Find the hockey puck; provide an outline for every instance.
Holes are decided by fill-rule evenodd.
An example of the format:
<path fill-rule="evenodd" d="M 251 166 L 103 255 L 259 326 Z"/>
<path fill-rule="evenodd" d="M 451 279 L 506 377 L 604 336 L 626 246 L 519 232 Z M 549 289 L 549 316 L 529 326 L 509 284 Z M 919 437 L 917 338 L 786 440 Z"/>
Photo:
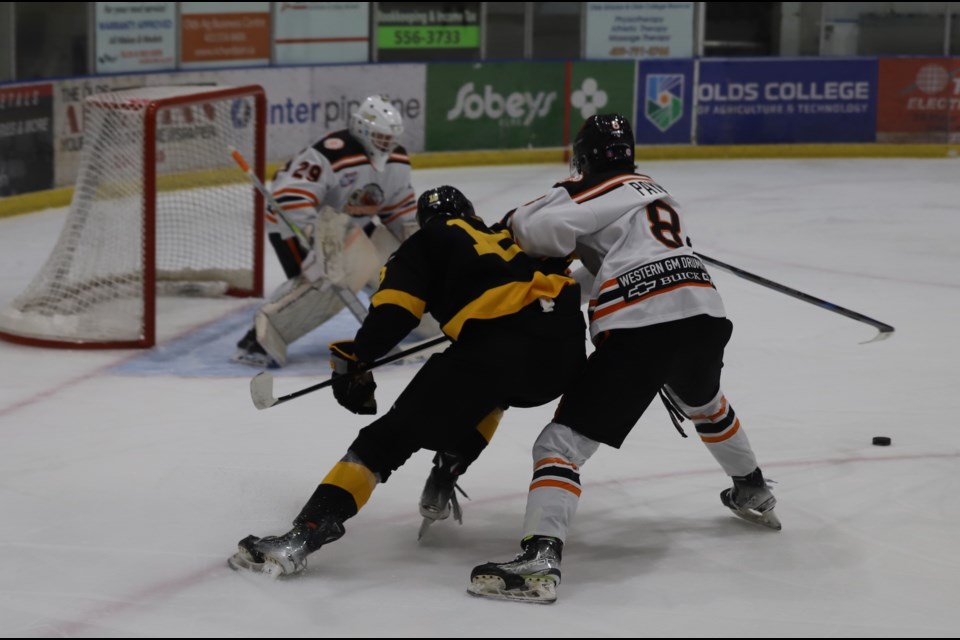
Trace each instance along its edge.
<path fill-rule="evenodd" d="M 882 446 L 889 446 L 891 443 L 891 438 L 887 437 L 879 436 L 877 437 L 873 437 L 872 442 L 873 445 Z"/>

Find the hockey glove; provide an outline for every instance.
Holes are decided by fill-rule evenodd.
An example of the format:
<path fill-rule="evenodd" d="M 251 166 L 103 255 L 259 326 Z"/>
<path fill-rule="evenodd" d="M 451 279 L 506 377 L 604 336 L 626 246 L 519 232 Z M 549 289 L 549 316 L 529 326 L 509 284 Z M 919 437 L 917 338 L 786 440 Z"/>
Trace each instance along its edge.
<path fill-rule="evenodd" d="M 330 344 L 333 393 L 339 404 L 353 413 L 360 415 L 372 415 L 377 413 L 377 407 L 374 393 L 377 385 L 374 380 L 372 372 L 357 373 L 363 366 L 354 353 L 353 341 L 338 341 Z"/>

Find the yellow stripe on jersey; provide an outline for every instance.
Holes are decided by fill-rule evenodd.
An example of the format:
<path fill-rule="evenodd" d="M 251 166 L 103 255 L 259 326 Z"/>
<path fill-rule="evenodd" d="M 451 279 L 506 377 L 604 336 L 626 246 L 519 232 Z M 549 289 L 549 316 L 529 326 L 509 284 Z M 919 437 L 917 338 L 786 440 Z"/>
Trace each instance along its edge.
<path fill-rule="evenodd" d="M 425 312 L 426 302 L 419 298 L 408 293 L 395 289 L 380 289 L 371 297 L 371 303 L 374 308 L 386 304 L 391 304 L 399 306 L 413 314 L 416 318 L 420 319 Z"/>
<path fill-rule="evenodd" d="M 358 512 L 364 506 L 369 499 L 377 483 L 377 479 L 374 473 L 366 466 L 358 463 L 340 461 L 334 466 L 323 480 L 321 484 L 329 484 L 342 488 L 351 494 L 355 501 Z"/>
<path fill-rule="evenodd" d="M 499 408 L 495 409 L 489 414 L 477 425 L 476 429 L 487 442 L 490 442 L 504 414 L 503 410 Z"/>
<path fill-rule="evenodd" d="M 492 319 L 516 313 L 539 298 L 544 297 L 552 299 L 558 296 L 562 288 L 575 282 L 572 278 L 556 274 L 546 275 L 537 271 L 530 282 L 512 282 L 486 291 L 479 297 L 464 307 L 448 322 L 443 327 L 443 332 L 455 341 L 469 319 Z"/>

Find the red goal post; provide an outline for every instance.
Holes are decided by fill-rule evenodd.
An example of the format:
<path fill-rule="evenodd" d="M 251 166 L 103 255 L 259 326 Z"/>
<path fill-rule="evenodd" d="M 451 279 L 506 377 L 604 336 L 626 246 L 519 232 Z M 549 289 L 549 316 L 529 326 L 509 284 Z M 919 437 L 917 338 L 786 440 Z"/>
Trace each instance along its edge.
<path fill-rule="evenodd" d="M 248 157 L 258 178 L 264 179 L 265 157 L 266 97 L 260 85 L 234 87 L 214 86 L 168 86 L 146 87 L 93 95 L 85 100 L 85 137 L 75 191 L 61 234 L 49 258 L 24 291 L 0 312 L 0 338 L 33 346 L 80 348 L 146 348 L 156 344 L 157 295 L 262 297 L 264 200 L 242 171 L 237 170 L 228 150 L 232 145 Z"/>

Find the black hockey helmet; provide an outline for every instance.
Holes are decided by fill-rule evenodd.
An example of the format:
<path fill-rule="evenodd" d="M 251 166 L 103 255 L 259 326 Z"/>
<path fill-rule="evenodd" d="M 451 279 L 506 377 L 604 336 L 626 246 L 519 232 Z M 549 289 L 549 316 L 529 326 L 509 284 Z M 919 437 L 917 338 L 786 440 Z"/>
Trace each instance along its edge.
<path fill-rule="evenodd" d="M 603 114 L 589 117 L 583 124 L 574 141 L 571 162 L 571 167 L 576 173 L 584 174 L 616 169 L 633 170 L 635 139 L 629 122 L 621 114 Z"/>
<path fill-rule="evenodd" d="M 457 188 L 447 185 L 425 191 L 418 199 L 416 217 L 418 224 L 422 227 L 435 218 L 439 216 L 458 218 L 476 217 L 475 211 L 471 202 Z"/>

